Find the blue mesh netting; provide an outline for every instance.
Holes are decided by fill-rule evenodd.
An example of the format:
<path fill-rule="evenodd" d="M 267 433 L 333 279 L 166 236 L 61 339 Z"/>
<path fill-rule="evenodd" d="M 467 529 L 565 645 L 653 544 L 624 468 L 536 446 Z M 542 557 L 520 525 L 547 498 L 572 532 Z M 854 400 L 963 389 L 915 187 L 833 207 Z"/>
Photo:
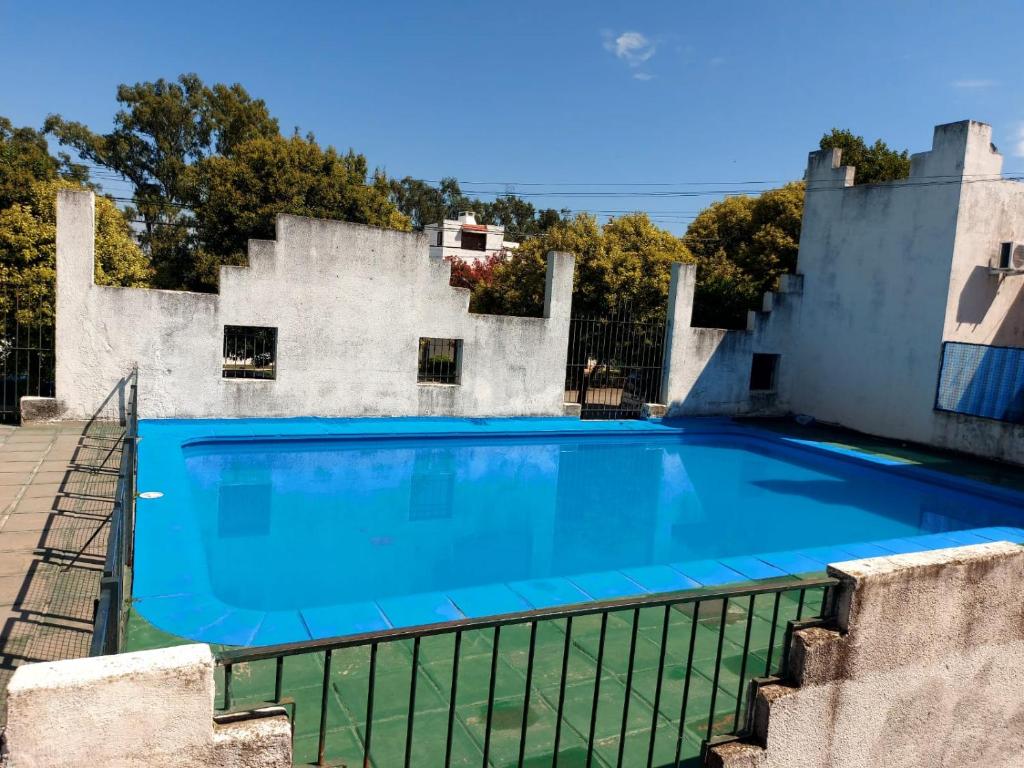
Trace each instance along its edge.
<path fill-rule="evenodd" d="M 943 344 L 943 356 L 936 405 L 936 409 L 1024 424 L 1024 349 L 951 342 Z"/>

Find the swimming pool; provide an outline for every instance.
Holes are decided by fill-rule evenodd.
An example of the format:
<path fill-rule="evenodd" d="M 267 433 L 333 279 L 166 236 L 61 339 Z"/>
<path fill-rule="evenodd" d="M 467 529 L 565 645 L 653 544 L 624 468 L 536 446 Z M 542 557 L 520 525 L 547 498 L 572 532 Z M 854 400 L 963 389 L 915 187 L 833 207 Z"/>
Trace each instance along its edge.
<path fill-rule="evenodd" d="M 138 500 L 134 594 L 136 610 L 158 628 L 186 638 L 232 645 L 265 645 L 641 594 L 819 572 L 830 562 L 1002 539 L 1024 541 L 1022 502 L 1016 494 L 875 457 L 783 437 L 717 419 L 680 422 L 583 422 L 572 419 L 418 419 L 147 420 L 140 423 L 139 491 L 160 491 L 163 497 Z"/>

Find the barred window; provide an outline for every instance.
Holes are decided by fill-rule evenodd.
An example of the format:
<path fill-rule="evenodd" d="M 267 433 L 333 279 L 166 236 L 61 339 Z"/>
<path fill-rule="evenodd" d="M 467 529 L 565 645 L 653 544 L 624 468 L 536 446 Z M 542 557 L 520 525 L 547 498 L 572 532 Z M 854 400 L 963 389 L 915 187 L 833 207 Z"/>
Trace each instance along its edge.
<path fill-rule="evenodd" d="M 222 374 L 224 378 L 264 379 L 276 379 L 276 356 L 277 328 L 271 327 L 239 326 L 225 325 L 224 330 L 223 361 Z"/>
<path fill-rule="evenodd" d="M 420 338 L 417 382 L 425 383 L 459 384 L 461 375 L 462 339 Z"/>

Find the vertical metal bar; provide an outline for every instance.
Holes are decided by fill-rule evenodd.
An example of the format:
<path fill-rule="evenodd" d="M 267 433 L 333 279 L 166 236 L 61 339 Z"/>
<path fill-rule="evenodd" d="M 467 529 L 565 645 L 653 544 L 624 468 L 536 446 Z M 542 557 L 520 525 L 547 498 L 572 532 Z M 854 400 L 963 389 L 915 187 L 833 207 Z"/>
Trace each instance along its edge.
<path fill-rule="evenodd" d="M 771 674 L 771 665 L 774 653 L 774 648 L 778 618 L 781 598 L 781 591 L 775 593 L 774 603 L 768 648 L 765 670 L 766 676 Z"/>
<path fill-rule="evenodd" d="M 535 619 L 531 624 L 526 675 L 522 722 L 517 767 L 523 768 L 527 737 L 532 685 L 536 639 L 538 624 Z"/>
<path fill-rule="evenodd" d="M 276 668 L 275 671 L 275 688 L 274 699 L 275 703 L 280 703 L 282 696 L 282 688 L 284 661 L 284 656 L 278 656 L 275 661 Z"/>
<path fill-rule="evenodd" d="M 378 646 L 378 642 L 372 642 L 370 646 L 370 662 L 368 688 L 366 710 L 366 734 L 364 746 L 364 753 L 363 762 L 364 768 L 369 768 L 370 762 L 375 686 L 375 676 Z"/>
<path fill-rule="evenodd" d="M 734 733 L 739 727 L 739 723 L 744 694 L 746 687 L 746 671 L 750 642 L 756 595 L 751 595 L 749 601 L 748 608 L 748 612 L 741 663 L 740 675 L 733 729 Z"/>
<path fill-rule="evenodd" d="M 566 620 L 564 645 L 560 677 L 553 750 L 553 757 L 552 768 L 557 768 L 559 755 L 560 739 L 564 709 L 567 674 L 570 655 L 573 618 L 570 614 Z"/>
<path fill-rule="evenodd" d="M 694 609 L 691 624 L 690 640 L 686 666 L 683 693 L 681 701 L 676 748 L 673 765 L 679 765 L 684 734 L 685 717 L 688 705 L 690 687 L 693 669 L 693 659 L 695 648 L 695 644 L 701 606 L 701 601 L 697 600 L 694 604 Z"/>
<path fill-rule="evenodd" d="M 320 719 L 318 741 L 318 765 L 322 766 L 326 766 L 325 755 L 326 736 L 328 719 L 328 709 L 329 693 L 332 658 L 332 649 L 325 650 Z"/>
<path fill-rule="evenodd" d="M 599 706 L 600 686 L 603 668 L 603 663 L 608 617 L 608 610 L 601 613 L 601 625 L 596 665 L 594 691 L 587 747 L 586 767 L 590 768 L 593 760 L 593 749 L 596 730 L 596 722 Z"/>
<path fill-rule="evenodd" d="M 672 605 L 666 605 L 664 609 L 663 622 L 659 652 L 659 657 L 653 706 L 653 711 L 648 750 L 647 768 L 652 768 L 661 697 L 669 627 Z"/>
<path fill-rule="evenodd" d="M 412 667 L 410 685 L 410 692 L 408 710 L 408 716 L 406 732 L 406 744 L 404 764 L 405 768 L 410 768 L 415 715 L 416 695 L 421 637 L 416 637 L 413 644 Z"/>
<path fill-rule="evenodd" d="M 488 768 L 493 715 L 493 711 L 499 653 L 501 625 L 496 625 L 493 631 L 493 643 L 488 694 L 483 751 L 483 767 Z"/>
<path fill-rule="evenodd" d="M 799 598 L 797 611 L 796 616 L 796 621 L 800 621 L 802 618 L 804 607 L 805 601 L 806 589 L 801 588 L 799 592 Z"/>
<path fill-rule="evenodd" d="M 633 612 L 633 619 L 631 633 L 630 646 L 624 697 L 623 712 L 620 731 L 617 764 L 618 768 L 622 768 L 630 702 L 632 694 L 632 687 L 638 629 L 640 617 L 640 608 L 636 607 Z"/>
<path fill-rule="evenodd" d="M 452 750 L 453 731 L 456 711 L 457 685 L 458 679 L 462 632 L 458 630 L 455 634 L 454 645 L 452 677 L 446 739 L 444 767 L 449 768 L 451 760 Z"/>
<path fill-rule="evenodd" d="M 712 686 L 711 697 L 707 729 L 706 740 L 710 740 L 714 725 L 714 720 L 718 689 L 718 684 L 720 676 L 722 655 L 727 618 L 729 599 L 727 596 L 722 602 L 722 610 L 720 620 L 720 626 Z"/>
<path fill-rule="evenodd" d="M 232 687 L 233 665 L 229 663 L 224 665 L 225 685 L 223 710 L 230 710 L 232 699 Z"/>

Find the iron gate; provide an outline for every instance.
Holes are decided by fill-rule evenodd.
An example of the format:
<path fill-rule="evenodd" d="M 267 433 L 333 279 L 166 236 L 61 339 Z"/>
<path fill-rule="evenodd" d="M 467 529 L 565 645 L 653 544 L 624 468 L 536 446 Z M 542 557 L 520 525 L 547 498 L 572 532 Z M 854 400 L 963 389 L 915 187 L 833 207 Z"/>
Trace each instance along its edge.
<path fill-rule="evenodd" d="M 12 423 L 18 421 L 20 398 L 26 395 L 52 397 L 55 391 L 54 376 L 54 333 L 52 321 L 42 318 L 40 303 L 27 301 L 20 298 L 13 292 L 0 292 L 0 423 Z"/>
<path fill-rule="evenodd" d="M 640 418 L 645 403 L 660 402 L 665 332 L 665 319 L 643 320 L 634 318 L 627 307 L 604 317 L 573 317 L 570 322 L 565 401 L 581 404 L 581 417 L 587 419 L 617 419 Z"/>

